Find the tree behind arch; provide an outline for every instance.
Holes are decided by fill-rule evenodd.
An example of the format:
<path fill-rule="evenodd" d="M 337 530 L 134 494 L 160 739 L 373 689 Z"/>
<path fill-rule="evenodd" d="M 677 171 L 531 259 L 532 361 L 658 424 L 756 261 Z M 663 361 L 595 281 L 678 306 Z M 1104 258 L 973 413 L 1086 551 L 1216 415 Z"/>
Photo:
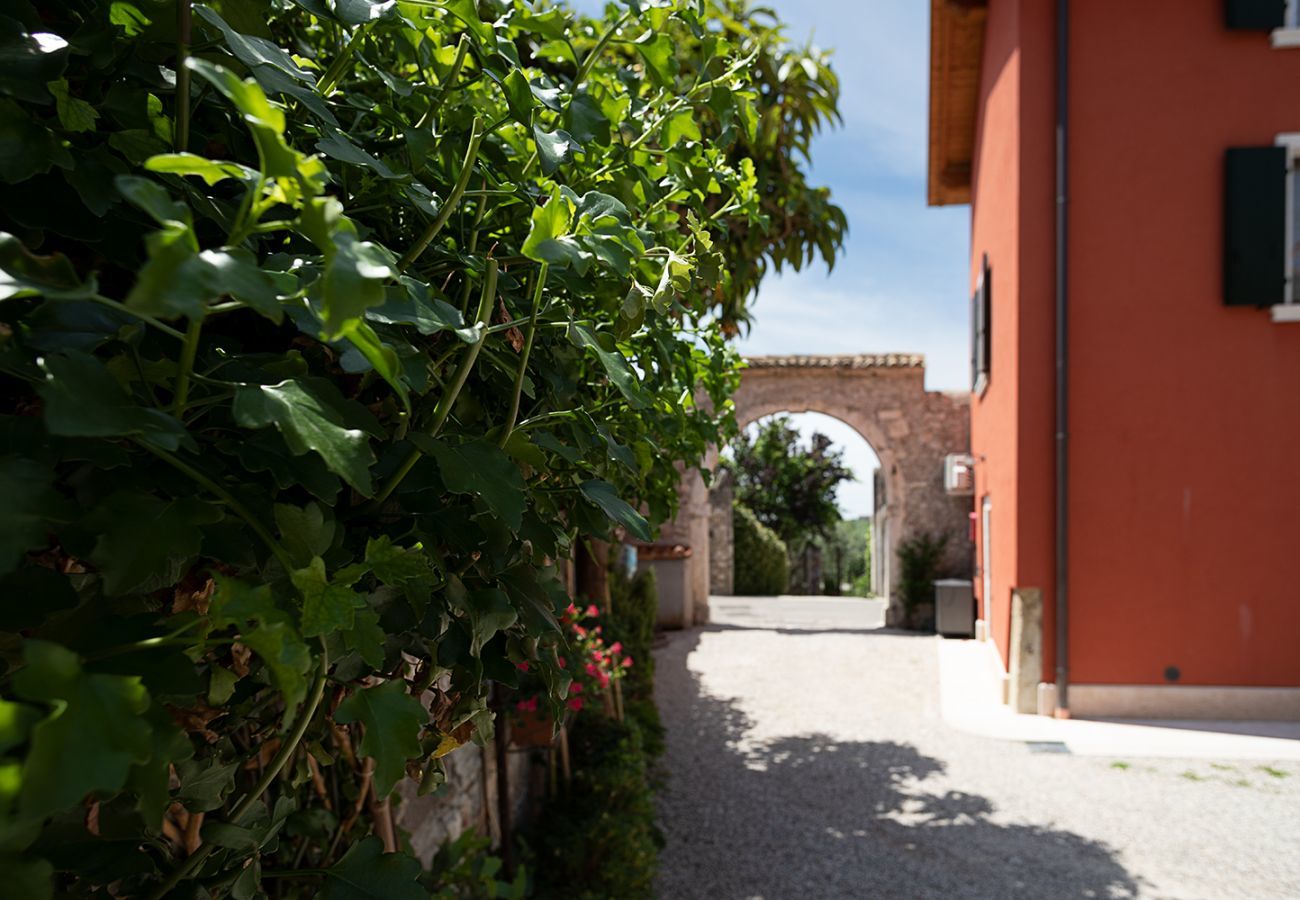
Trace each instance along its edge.
<path fill-rule="evenodd" d="M 760 522 L 773 530 L 794 552 L 812 538 L 827 536 L 841 517 L 836 502 L 838 484 L 855 479 L 852 470 L 843 464 L 843 451 L 831 447 L 831 439 L 815 431 L 806 447 L 800 444 L 799 435 L 789 416 L 775 416 L 760 424 L 753 436 L 743 431 L 733 442 L 730 466 L 735 476 L 737 501 L 748 507 Z"/>

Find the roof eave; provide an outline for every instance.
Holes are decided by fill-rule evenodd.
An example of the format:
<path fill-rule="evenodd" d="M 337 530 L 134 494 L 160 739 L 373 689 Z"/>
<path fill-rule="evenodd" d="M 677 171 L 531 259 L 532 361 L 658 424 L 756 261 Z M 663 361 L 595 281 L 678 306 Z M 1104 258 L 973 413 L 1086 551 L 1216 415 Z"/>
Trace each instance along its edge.
<path fill-rule="evenodd" d="M 931 0 L 930 89 L 929 93 L 928 204 L 934 206 L 970 203 L 972 163 L 979 98 L 980 74 L 988 0 Z"/>

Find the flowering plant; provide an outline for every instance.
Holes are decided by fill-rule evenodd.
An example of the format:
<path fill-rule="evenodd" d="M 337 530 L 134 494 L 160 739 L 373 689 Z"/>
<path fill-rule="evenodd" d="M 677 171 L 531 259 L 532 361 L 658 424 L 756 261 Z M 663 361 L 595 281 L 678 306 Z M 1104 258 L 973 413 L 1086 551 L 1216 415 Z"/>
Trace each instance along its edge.
<path fill-rule="evenodd" d="M 581 610 L 572 601 L 559 618 L 568 636 L 570 655 L 559 657 L 559 665 L 569 671 L 572 677 L 564 706 L 575 712 L 582 710 L 586 704 L 599 697 L 607 714 L 617 716 L 620 707 L 617 683 L 634 663 L 633 658 L 625 652 L 621 641 L 606 644 L 599 621 L 600 611 L 594 603 Z M 525 682 L 521 684 L 521 698 L 515 704 L 516 713 L 536 714 L 545 689 L 540 682 L 533 686 Z M 528 672 L 528 663 L 519 663 L 521 671 Z"/>

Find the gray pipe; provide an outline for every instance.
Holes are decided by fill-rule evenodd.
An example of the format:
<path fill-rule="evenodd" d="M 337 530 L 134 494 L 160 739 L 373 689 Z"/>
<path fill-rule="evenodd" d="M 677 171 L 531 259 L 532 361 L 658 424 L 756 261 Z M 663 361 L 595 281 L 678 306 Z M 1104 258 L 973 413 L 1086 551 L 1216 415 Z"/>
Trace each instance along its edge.
<path fill-rule="evenodd" d="M 1055 319 L 1056 342 L 1055 351 L 1055 446 L 1056 450 L 1055 471 L 1055 543 L 1056 578 L 1055 601 L 1057 717 L 1069 718 L 1068 617 L 1068 438 L 1068 231 L 1067 203 L 1068 147 L 1068 78 L 1069 0 L 1057 0 L 1056 92 L 1056 139 L 1055 260 L 1056 264 Z"/>

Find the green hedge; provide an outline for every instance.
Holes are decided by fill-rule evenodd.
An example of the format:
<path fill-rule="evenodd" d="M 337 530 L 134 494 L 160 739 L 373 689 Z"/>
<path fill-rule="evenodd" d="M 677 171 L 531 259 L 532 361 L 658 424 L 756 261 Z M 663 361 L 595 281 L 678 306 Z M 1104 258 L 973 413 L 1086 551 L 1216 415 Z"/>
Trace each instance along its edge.
<path fill-rule="evenodd" d="M 776 595 L 786 591 L 789 583 L 789 564 L 786 544 L 773 531 L 762 524 L 746 506 L 735 504 L 733 514 L 734 567 L 734 592 L 739 595 Z"/>
<path fill-rule="evenodd" d="M 648 759 L 641 728 L 632 717 L 620 722 L 602 715 L 583 713 L 572 728 L 569 740 L 574 779 L 565 794 L 550 801 L 534 832 L 534 858 L 532 867 L 537 874 L 534 897 L 558 900 L 636 900 L 653 898 L 653 885 L 662 838 L 654 822 L 655 814 Z"/>
<path fill-rule="evenodd" d="M 625 716 L 640 725 L 646 754 L 653 759 L 662 754 L 664 747 L 664 731 L 653 696 L 655 666 L 652 650 L 657 609 L 657 588 L 653 569 L 640 569 L 630 579 L 623 569 L 615 567 L 610 576 L 611 610 L 607 621 L 611 638 L 624 643 L 625 653 L 635 661 L 622 680 Z"/>

